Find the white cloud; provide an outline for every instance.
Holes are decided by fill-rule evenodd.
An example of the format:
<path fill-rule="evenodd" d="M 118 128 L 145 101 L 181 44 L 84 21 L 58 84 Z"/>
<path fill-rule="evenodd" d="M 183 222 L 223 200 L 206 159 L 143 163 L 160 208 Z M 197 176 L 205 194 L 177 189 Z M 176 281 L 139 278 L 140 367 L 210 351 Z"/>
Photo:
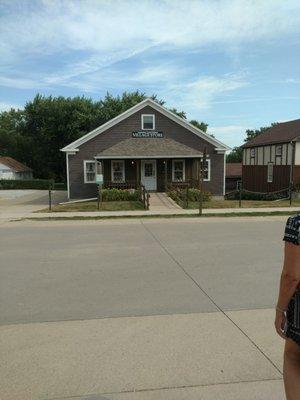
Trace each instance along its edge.
<path fill-rule="evenodd" d="M 22 106 L 15 104 L 14 104 L 3 102 L 0 101 L 0 112 L 4 111 L 8 111 L 12 108 L 18 109 L 19 108 L 23 108 Z"/>
<path fill-rule="evenodd" d="M 72 51 L 89 52 L 75 66 L 75 72 L 83 73 L 85 69 L 90 72 L 91 64 L 100 67 L 104 64 L 142 52 L 152 47 L 165 46 L 173 48 L 196 48 L 213 43 L 221 43 L 228 47 L 247 41 L 259 40 L 276 37 L 280 37 L 284 34 L 299 32 L 300 22 L 300 3 L 296 0 L 285 2 L 278 0 L 226 0 L 220 1 L 178 0 L 167 0 L 158 2 L 154 0 L 103 1 L 89 0 L 47 0 L 36 2 L 17 1 L 4 3 L 0 27 L 1 44 L 0 49 L 0 58 L 7 63 L 14 63 L 19 60 Z"/>
<path fill-rule="evenodd" d="M 225 143 L 229 146 L 233 148 L 233 147 L 242 145 L 244 143 L 244 139 L 247 135 L 245 133 L 246 129 L 252 129 L 248 127 L 250 126 L 234 125 L 228 125 L 224 126 L 213 126 L 209 127 L 209 133 L 210 133 L 214 134 L 217 139 Z"/>
<path fill-rule="evenodd" d="M 192 81 L 187 83 L 173 84 L 164 88 L 164 96 L 171 105 L 175 107 L 181 107 L 190 113 L 197 114 L 198 111 L 210 108 L 212 104 L 213 99 L 228 92 L 231 92 L 249 85 L 249 83 L 242 74 L 228 74 L 220 77 L 208 76 L 199 77 Z"/>

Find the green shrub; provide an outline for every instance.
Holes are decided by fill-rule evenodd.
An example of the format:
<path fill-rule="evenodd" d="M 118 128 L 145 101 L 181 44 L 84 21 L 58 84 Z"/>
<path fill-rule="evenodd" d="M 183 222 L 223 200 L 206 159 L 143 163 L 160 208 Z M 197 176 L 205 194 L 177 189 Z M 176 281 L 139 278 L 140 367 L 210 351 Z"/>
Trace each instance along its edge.
<path fill-rule="evenodd" d="M 31 189 L 44 190 L 48 190 L 51 185 L 52 188 L 53 182 L 52 180 L 35 179 L 31 180 L 7 180 L 3 179 L 1 180 L 0 181 L 0 189 L 4 190 L 15 189 Z"/>
<path fill-rule="evenodd" d="M 188 191 L 188 200 L 194 202 L 199 201 L 200 197 L 200 190 L 195 188 L 190 188 Z M 211 193 L 207 191 L 203 191 L 203 201 L 210 201 L 212 197 Z"/>
<path fill-rule="evenodd" d="M 258 193 L 243 191 L 242 189 L 241 198 L 243 200 L 266 201 L 273 201 L 286 198 L 288 197 L 288 191 L 277 193 L 269 193 L 271 194 L 265 193 Z M 237 191 L 230 193 L 227 195 L 225 195 L 225 198 L 229 200 L 238 200 L 239 198 L 239 193 L 240 192 Z"/>
<path fill-rule="evenodd" d="M 186 194 L 187 190 L 185 189 L 180 189 L 176 190 L 174 189 L 170 189 L 167 194 L 170 197 L 180 205 L 184 205 L 186 201 Z M 191 202 L 195 202 L 199 201 L 200 197 L 200 189 L 190 188 L 188 190 L 188 201 Z M 211 193 L 207 191 L 203 191 L 203 201 L 210 201 L 212 197 Z"/>
<path fill-rule="evenodd" d="M 140 200 L 140 192 L 139 190 L 131 189 L 122 189 L 112 188 L 110 189 L 103 189 L 102 192 L 102 197 L 103 201 L 136 201 Z"/>
<path fill-rule="evenodd" d="M 67 190 L 67 186 L 66 183 L 62 182 L 55 182 L 53 188 L 55 190 Z"/>

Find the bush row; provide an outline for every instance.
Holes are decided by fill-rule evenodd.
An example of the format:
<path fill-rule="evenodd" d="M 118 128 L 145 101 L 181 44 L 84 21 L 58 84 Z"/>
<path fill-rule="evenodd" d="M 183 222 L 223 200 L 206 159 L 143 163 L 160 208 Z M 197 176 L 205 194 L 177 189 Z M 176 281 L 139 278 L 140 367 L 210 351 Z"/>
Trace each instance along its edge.
<path fill-rule="evenodd" d="M 179 189 L 175 190 L 173 189 L 168 192 L 168 196 L 170 197 L 180 205 L 186 201 L 186 195 L 188 192 L 188 201 L 193 202 L 199 201 L 200 197 L 200 193 L 201 193 L 199 189 L 191 188 L 189 188 L 188 191 L 185 189 Z M 211 193 L 207 191 L 203 191 L 203 201 L 210 201 L 212 196 Z"/>
<path fill-rule="evenodd" d="M 241 195 L 241 199 L 243 200 L 247 200 L 268 201 L 272 201 L 286 198 L 288 197 L 288 193 L 286 192 L 265 194 L 261 193 L 254 193 L 242 191 Z M 229 200 L 238 200 L 239 198 L 239 192 L 234 192 L 232 193 L 227 194 L 229 195 L 225 195 L 225 198 Z"/>
<path fill-rule="evenodd" d="M 103 201 L 136 201 L 140 200 L 141 196 L 141 194 L 139 190 L 131 189 L 122 189 L 113 188 L 109 189 L 103 189 L 102 192 L 102 197 Z"/>
<path fill-rule="evenodd" d="M 1 180 L 0 181 L 0 188 L 1 190 L 5 190 L 14 189 L 14 190 L 21 189 L 30 189 L 43 190 L 47 190 L 50 188 L 56 190 L 66 190 L 66 184 L 64 183 L 56 183 L 52 180 L 41 179 L 23 180 L 13 180 L 3 179 Z"/>

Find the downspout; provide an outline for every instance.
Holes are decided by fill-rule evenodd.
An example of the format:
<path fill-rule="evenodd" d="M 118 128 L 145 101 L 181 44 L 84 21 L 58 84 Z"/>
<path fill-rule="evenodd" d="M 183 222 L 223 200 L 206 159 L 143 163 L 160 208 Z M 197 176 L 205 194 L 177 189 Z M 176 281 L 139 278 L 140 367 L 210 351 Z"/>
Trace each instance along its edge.
<path fill-rule="evenodd" d="M 70 200 L 70 194 L 69 179 L 69 162 L 68 157 L 69 153 L 67 151 L 66 153 L 66 169 L 67 185 L 67 190 L 68 200 Z"/>
<path fill-rule="evenodd" d="M 292 156 L 290 170 L 290 183 L 289 181 L 290 188 L 293 184 L 293 175 L 294 171 L 295 157 L 295 152 L 296 142 L 297 138 L 294 138 L 290 143 L 292 146 Z"/>

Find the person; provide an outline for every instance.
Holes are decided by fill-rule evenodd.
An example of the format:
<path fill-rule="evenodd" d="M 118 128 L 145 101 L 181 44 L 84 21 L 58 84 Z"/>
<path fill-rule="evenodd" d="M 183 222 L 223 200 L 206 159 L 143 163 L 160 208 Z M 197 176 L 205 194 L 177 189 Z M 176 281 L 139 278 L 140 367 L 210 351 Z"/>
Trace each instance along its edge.
<path fill-rule="evenodd" d="M 284 259 L 280 282 L 279 293 L 276 307 L 275 328 L 278 334 L 285 340 L 283 362 L 283 375 L 285 392 L 287 400 L 300 400 L 300 214 L 288 217 L 285 227 L 283 239 L 284 243 Z"/>

